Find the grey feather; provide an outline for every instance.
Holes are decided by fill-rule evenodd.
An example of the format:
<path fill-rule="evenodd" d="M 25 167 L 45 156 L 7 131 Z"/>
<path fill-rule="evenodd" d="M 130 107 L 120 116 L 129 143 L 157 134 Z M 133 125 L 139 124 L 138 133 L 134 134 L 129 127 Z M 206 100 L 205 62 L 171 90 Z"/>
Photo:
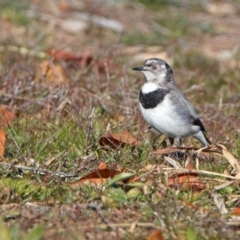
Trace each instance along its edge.
<path fill-rule="evenodd" d="M 207 146 L 207 145 L 211 144 L 205 134 L 205 129 L 193 107 L 175 83 L 172 69 L 163 59 L 152 58 L 145 61 L 143 66 L 134 68 L 133 70 L 141 71 L 145 76 L 146 80 L 150 84 L 148 88 L 145 82 L 145 89 L 150 89 L 144 96 L 141 91 L 139 100 L 141 104 L 140 109 L 146 121 L 154 128 L 172 138 L 179 139 L 183 137 L 193 136 Z M 150 100 L 156 104 L 149 105 L 147 97 L 153 96 Z M 155 85 L 154 89 L 150 88 L 151 85 Z M 159 97 L 155 95 L 159 93 Z M 153 97 L 155 101 L 152 101 Z"/>

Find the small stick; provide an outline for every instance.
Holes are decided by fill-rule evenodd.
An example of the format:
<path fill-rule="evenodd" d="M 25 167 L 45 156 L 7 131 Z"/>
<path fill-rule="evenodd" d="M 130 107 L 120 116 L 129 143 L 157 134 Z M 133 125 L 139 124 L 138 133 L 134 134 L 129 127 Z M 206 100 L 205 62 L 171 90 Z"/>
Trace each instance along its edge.
<path fill-rule="evenodd" d="M 0 162 L 0 167 L 9 169 L 13 169 L 12 168 L 24 170 L 38 172 L 40 174 L 48 174 L 57 176 L 63 178 L 74 178 L 78 177 L 78 175 L 74 173 L 71 173 L 57 172 L 45 169 L 36 167 L 30 167 L 19 165 L 14 165 L 2 162 Z"/>

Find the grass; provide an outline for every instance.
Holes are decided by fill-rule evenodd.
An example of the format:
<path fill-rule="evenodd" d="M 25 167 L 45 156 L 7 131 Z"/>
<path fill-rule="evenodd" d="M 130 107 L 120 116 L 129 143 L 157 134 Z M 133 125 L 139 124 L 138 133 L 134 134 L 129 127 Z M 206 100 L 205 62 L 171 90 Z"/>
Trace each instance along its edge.
<path fill-rule="evenodd" d="M 1 11 L 0 9 L 1 18 L 13 23 L 25 26 L 29 23 L 28 17 L 26 15 L 26 11 L 29 5 L 29 1 L 23 0 L 16 2 L 11 2 L 4 0 L 0 2 Z"/>
<path fill-rule="evenodd" d="M 213 143 L 219 142 L 225 145 L 234 156 L 240 157 L 238 128 L 239 116 L 239 70 L 228 65 L 207 57 L 197 49 L 185 50 L 181 46 L 183 40 L 187 45 L 194 39 L 198 40 L 215 33 L 214 26 L 201 30 L 196 30 L 194 14 L 206 14 L 202 7 L 195 5 L 188 8 L 179 5 L 177 1 L 163 1 L 154 3 L 150 1 L 134 1 L 129 11 L 127 2 L 117 6 L 107 4 L 105 8 L 110 10 L 106 12 L 99 5 L 98 14 L 121 21 L 130 19 L 127 31 L 121 35 L 113 33 L 105 35 L 105 30 L 94 26 L 79 35 L 68 34 L 60 25 L 53 27 L 50 32 L 48 23 L 34 21 L 34 27 L 30 24 L 32 20 L 25 15 L 26 9 L 31 6 L 29 2 L 23 0 L 18 6 L 8 1 L 2 2 L 0 23 L 18 29 L 19 25 L 24 26 L 29 30 L 28 34 L 15 33 L 19 41 L 33 44 L 41 32 L 45 37 L 32 49 L 60 49 L 64 51 L 78 50 L 80 55 L 90 47 L 93 58 L 91 65 L 76 61 L 54 61 L 51 57 L 44 59 L 6 50 L 0 52 L 0 75 L 1 103 L 18 112 L 19 116 L 10 126 L 4 129 L 7 136 L 4 158 L 0 160 L 9 166 L 5 167 L 0 163 L 0 209 L 1 215 L 0 230 L 5 239 L 145 239 L 156 229 L 160 230 L 164 239 L 239 239 L 239 223 L 233 226 L 231 220 L 238 217 L 232 213 L 234 208 L 239 209 L 239 191 L 238 180 L 231 181 L 223 177 L 198 173 L 189 177 L 197 177 L 205 187 L 199 190 L 196 186 L 185 187 L 179 182 L 172 186 L 168 183 L 172 176 L 170 172 L 162 169 L 171 166 L 162 156 L 151 155 L 151 151 L 163 148 L 163 138 L 159 138 L 153 147 L 151 143 L 152 134 L 141 118 L 137 106 L 138 92 L 144 81 L 143 77 L 129 70 L 135 65 L 133 58 L 135 54 L 121 53 L 123 44 L 130 47 L 140 43 L 146 47 L 153 44 L 159 45 L 172 56 L 175 79 L 177 83 L 197 109 Z M 39 67 L 43 60 L 50 60 L 52 64 L 59 64 L 69 80 L 69 84 L 52 86 L 50 82 L 40 83 L 36 81 Z M 108 168 L 125 172 L 102 184 L 71 184 L 79 178 L 97 170 L 101 162 L 106 162 Z M 101 146 L 98 139 L 104 134 L 128 131 L 139 139 L 140 145 L 136 147 L 130 144 L 121 147 Z M 199 161 L 199 169 L 222 174 L 230 173 L 234 175 L 233 169 L 226 158 L 201 157 Z M 55 10 L 48 3 L 35 1 L 40 13 L 53 14 Z M 192 168 L 196 168 L 196 161 L 189 152 L 186 159 L 177 161 L 183 168 L 189 159 Z M 0 39 L 0 45 L 14 45 L 17 41 L 8 36 Z M 224 215 L 217 205 L 215 194 L 223 201 L 228 213 Z M 96 13 L 90 2 L 83 1 L 85 11 Z M 132 182 L 123 181 L 128 172 L 139 178 Z M 188 139 L 183 142 L 188 146 L 201 146 L 196 140 Z M 169 30 L 170 34 L 160 33 L 158 28 L 151 27 L 155 24 Z M 67 174 L 74 174 L 79 177 L 59 176 L 59 172 Z M 150 164 L 158 167 L 154 170 L 145 170 Z M 138 24 L 138 33 L 134 29 L 133 17 Z M 139 2 L 147 6 L 144 12 Z M 36 168 L 45 169 L 45 172 L 33 170 Z M 60 10 L 69 17 L 69 11 Z M 17 169 L 16 164 L 25 167 Z M 141 28 L 145 23 L 149 28 Z M 222 107 L 218 106 L 222 97 Z M 193 19 L 189 20 L 190 14 Z"/>

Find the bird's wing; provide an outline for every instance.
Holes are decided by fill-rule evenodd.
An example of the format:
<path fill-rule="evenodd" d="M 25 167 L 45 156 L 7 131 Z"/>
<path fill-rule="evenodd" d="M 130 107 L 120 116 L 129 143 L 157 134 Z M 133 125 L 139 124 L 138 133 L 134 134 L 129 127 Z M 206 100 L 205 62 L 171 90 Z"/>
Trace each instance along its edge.
<path fill-rule="evenodd" d="M 184 121 L 188 122 L 193 125 L 199 126 L 202 131 L 205 131 L 205 129 L 203 125 L 193 107 L 191 104 L 181 92 L 179 92 L 181 91 L 177 92 L 173 95 L 172 96 L 172 100 L 175 105 L 175 108 L 179 115 L 181 115 L 184 120 Z"/>

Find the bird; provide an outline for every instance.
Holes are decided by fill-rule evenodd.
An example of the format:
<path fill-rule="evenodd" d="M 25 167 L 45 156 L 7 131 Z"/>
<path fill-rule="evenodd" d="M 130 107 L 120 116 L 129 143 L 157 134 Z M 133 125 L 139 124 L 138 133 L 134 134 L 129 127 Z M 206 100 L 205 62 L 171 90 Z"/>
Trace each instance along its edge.
<path fill-rule="evenodd" d="M 141 88 L 139 95 L 139 105 L 141 114 L 145 120 L 152 128 L 168 137 L 172 146 L 175 140 L 177 145 L 180 148 L 183 139 L 191 136 L 197 139 L 206 147 L 212 144 L 206 136 L 206 131 L 202 123 L 190 102 L 187 99 L 175 82 L 172 68 L 170 66 L 166 61 L 158 58 L 151 58 L 144 61 L 143 66 L 135 67 L 131 70 L 139 71 L 144 74 L 146 81 Z"/>

